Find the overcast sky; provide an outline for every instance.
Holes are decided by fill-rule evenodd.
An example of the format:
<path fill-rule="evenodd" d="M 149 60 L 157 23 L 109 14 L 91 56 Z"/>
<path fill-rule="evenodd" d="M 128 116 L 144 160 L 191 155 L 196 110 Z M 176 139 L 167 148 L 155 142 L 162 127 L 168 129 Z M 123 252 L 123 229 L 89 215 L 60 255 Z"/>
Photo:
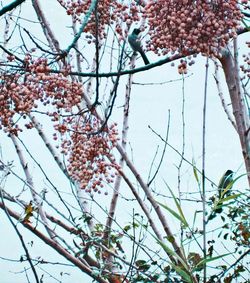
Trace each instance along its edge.
<path fill-rule="evenodd" d="M 182 120 L 182 112 L 184 106 L 185 128 L 185 150 L 184 155 L 191 163 L 194 159 L 197 165 L 201 169 L 202 137 L 202 114 L 204 93 L 205 71 L 206 58 L 198 55 L 195 65 L 191 66 L 184 81 L 177 71 L 177 66 L 165 65 L 143 72 L 134 75 L 134 82 L 139 84 L 133 85 L 131 97 L 128 140 L 133 151 L 128 151 L 141 175 L 147 179 L 151 164 L 158 146 L 161 152 L 163 148 L 163 144 L 155 134 L 149 129 L 149 125 L 158 133 L 165 137 L 169 121 L 169 137 L 168 142 L 174 147 L 181 152 L 183 131 Z M 213 182 L 217 183 L 223 173 L 228 169 L 237 171 L 237 176 L 244 172 L 244 168 L 238 136 L 228 120 L 222 108 L 213 77 L 214 67 L 213 63 L 210 59 L 209 68 L 206 131 L 206 174 Z M 4 260 L 3 258 L 18 260 L 24 254 L 17 236 L 2 210 L 0 210 L 0 229 L 2 237 L 0 243 L 0 283 L 20 283 L 27 282 L 23 270 L 25 266 L 18 263 Z M 69 192 L 70 188 L 66 180 L 50 160 L 47 150 L 32 130 L 22 134 L 21 137 L 38 160 L 40 164 L 46 168 L 58 187 L 66 187 Z M 162 184 L 163 178 L 177 195 L 177 167 L 181 158 L 171 148 L 167 147 L 165 156 L 159 175 L 159 181 L 154 186 L 159 193 L 166 193 L 166 188 Z M 71 23 L 62 21 L 62 15 L 55 1 L 42 1 L 46 10 L 46 15 L 51 21 L 56 35 L 62 43 L 62 48 L 66 47 L 70 40 L 67 36 L 67 26 Z M 70 264 L 57 255 L 52 249 L 42 243 L 18 225 L 24 236 L 26 243 L 34 241 L 30 251 L 34 256 L 39 255 L 43 258 L 56 262 L 58 261 Z M 17 173 L 21 173 L 12 143 L 6 135 L 0 132 L 1 156 L 5 162 L 14 160 L 14 169 Z M 198 193 L 198 188 L 193 175 L 192 167 L 184 161 L 181 173 L 181 191 Z M 91 279 L 87 279 L 76 269 L 64 265 L 62 283 L 81 282 L 91 283 Z M 125 89 L 124 84 L 127 77 L 123 77 L 123 82 L 119 87 L 119 93 L 111 119 L 119 124 L 122 120 L 122 106 L 124 102 Z M 133 209 L 139 209 L 134 202 L 120 201 L 124 204 L 118 211 L 117 218 L 118 222 L 126 223 L 133 213 Z M 42 190 L 45 181 L 38 168 L 31 163 L 32 172 Z M 10 177 L 7 188 L 11 192 L 20 189 L 20 183 L 14 177 Z M 43 267 L 58 279 L 63 268 L 54 265 Z M 29 7 L 29 3 L 24 3 L 22 10 L 22 16 L 32 19 L 33 15 Z M 192 220 L 193 215 L 188 214 L 190 203 L 183 202 L 183 208 L 187 215 L 188 220 Z M 108 207 L 109 198 L 102 195 L 98 199 L 104 207 Z M 244 43 L 247 39 L 247 35 L 242 35 L 240 39 L 240 53 L 245 49 Z M 122 194 L 132 197 L 124 183 L 122 189 Z M 153 54 L 147 53 L 151 63 L 159 59 Z M 44 282 L 59 282 L 45 275 Z M 239 182 L 239 186 L 247 186 L 246 179 L 242 178 Z M 223 90 L 227 101 L 229 102 L 227 88 L 223 84 Z M 101 66 L 104 71 L 110 62 L 104 61 Z M 137 65 L 139 66 L 143 64 L 142 60 L 138 58 Z M 3 27 L 3 20 L 0 20 L 0 31 Z M 158 165 L 160 157 L 160 152 L 156 160 Z M 208 191 L 213 189 L 208 183 Z M 178 224 L 172 223 L 178 230 Z M 221 73 L 222 82 L 225 80 Z M 8 1 L 2 1 L 5 5 Z M 31 25 L 33 33 L 34 25 Z"/>

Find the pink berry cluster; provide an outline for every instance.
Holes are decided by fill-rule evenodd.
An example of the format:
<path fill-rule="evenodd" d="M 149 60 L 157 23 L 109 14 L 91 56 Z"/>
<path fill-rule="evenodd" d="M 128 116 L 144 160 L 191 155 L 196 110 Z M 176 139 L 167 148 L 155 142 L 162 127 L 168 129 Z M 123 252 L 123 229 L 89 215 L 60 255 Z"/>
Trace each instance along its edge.
<path fill-rule="evenodd" d="M 201 53 L 210 56 L 218 56 L 220 51 L 228 42 L 230 38 L 236 36 L 236 30 L 242 17 L 242 15 L 238 6 L 238 1 L 234 0 L 199 0 L 195 1 L 189 0 L 150 0 L 145 7 L 145 11 L 144 15 L 148 20 L 150 41 L 147 44 L 147 49 L 152 51 L 159 55 L 178 52 L 184 55 L 190 54 L 190 52 Z"/>
<path fill-rule="evenodd" d="M 24 60 L 24 68 L 19 73 L 3 72 L 0 76 L 0 129 L 4 129 L 6 133 L 11 133 L 16 135 L 23 130 L 19 126 L 20 117 L 25 117 L 34 111 L 46 114 L 50 117 L 54 124 L 54 140 L 57 140 L 60 135 L 62 138 L 62 153 L 68 156 L 68 170 L 73 179 L 79 182 L 81 188 L 90 191 L 100 192 L 100 188 L 104 187 L 104 182 L 108 183 L 112 183 L 119 167 L 115 162 L 114 158 L 111 152 L 112 148 L 116 145 L 118 138 L 118 133 L 116 129 L 116 124 L 101 129 L 101 123 L 92 113 L 86 114 L 82 114 L 80 110 L 79 105 L 82 99 L 83 91 L 82 84 L 71 80 L 68 75 L 69 69 L 65 69 L 60 73 L 53 73 L 48 66 L 47 59 L 43 58 L 33 60 L 31 55 L 27 55 Z M 26 128 L 33 128 L 32 122 L 25 124 Z M 8 59 L 14 61 L 14 56 Z"/>
<path fill-rule="evenodd" d="M 62 144 L 62 153 L 68 156 L 68 172 L 73 179 L 79 183 L 81 189 L 83 189 L 87 192 L 101 192 L 100 189 L 104 187 L 104 183 L 113 183 L 115 176 L 119 167 L 116 163 L 111 151 L 116 144 L 118 139 L 118 133 L 116 129 L 116 123 L 101 130 L 101 122 L 96 117 L 88 115 L 88 119 L 85 117 L 76 117 L 68 126 L 68 131 L 71 131 L 70 139 L 66 138 Z"/>
<path fill-rule="evenodd" d="M 104 0 L 98 0 L 97 3 L 97 13 L 93 12 L 91 15 L 87 25 L 83 32 L 87 33 L 86 38 L 88 39 L 88 43 L 92 43 L 95 37 L 96 33 L 96 23 L 98 26 L 98 35 L 100 39 L 106 38 L 108 36 L 105 32 L 106 27 L 110 25 L 114 25 L 117 33 L 122 36 L 123 34 L 123 28 L 127 27 L 132 23 L 140 20 L 139 11 L 142 8 L 135 1 L 131 0 L 129 6 L 124 1 Z M 73 0 L 71 1 L 61 0 L 58 1 L 66 8 L 67 14 L 72 16 L 74 22 L 81 22 L 88 11 L 90 7 L 92 0 Z"/>
<path fill-rule="evenodd" d="M 244 54 L 243 57 L 244 63 L 240 66 L 241 70 L 247 78 L 250 78 L 250 51 L 248 54 Z M 250 41 L 249 41 L 245 43 L 247 44 L 247 45 L 250 50 Z"/>
<path fill-rule="evenodd" d="M 61 110 L 68 112 L 70 112 L 73 106 L 77 105 L 81 100 L 83 91 L 81 84 L 71 81 L 67 76 L 66 69 L 65 73 L 51 74 L 46 59 L 44 58 L 33 60 L 30 55 L 27 55 L 24 60 L 25 64 L 24 71 L 14 73 L 4 72 L 0 75 L 0 129 L 4 128 L 4 131 L 16 134 L 20 131 L 22 131 L 17 122 L 20 120 L 20 117 L 26 118 L 26 115 L 37 109 L 39 105 L 53 105 L 54 111 L 45 113 L 51 116 L 58 116 Z M 29 122 L 25 127 L 30 128 L 33 127 Z M 14 58 L 9 58 L 12 62 Z"/>

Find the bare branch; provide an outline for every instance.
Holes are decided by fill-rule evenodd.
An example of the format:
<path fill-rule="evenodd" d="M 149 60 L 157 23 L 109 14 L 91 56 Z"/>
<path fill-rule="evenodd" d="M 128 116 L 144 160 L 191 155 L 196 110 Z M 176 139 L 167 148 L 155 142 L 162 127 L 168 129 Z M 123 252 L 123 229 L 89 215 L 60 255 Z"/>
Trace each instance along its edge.
<path fill-rule="evenodd" d="M 235 121 L 230 112 L 229 111 L 228 107 L 225 102 L 225 100 L 222 89 L 220 82 L 219 73 L 218 71 L 219 67 L 217 62 L 215 60 L 214 62 L 215 68 L 215 72 L 214 77 L 218 91 L 218 94 L 221 100 L 221 103 L 224 110 L 229 120 L 237 132 L 237 128 L 235 122 Z"/>

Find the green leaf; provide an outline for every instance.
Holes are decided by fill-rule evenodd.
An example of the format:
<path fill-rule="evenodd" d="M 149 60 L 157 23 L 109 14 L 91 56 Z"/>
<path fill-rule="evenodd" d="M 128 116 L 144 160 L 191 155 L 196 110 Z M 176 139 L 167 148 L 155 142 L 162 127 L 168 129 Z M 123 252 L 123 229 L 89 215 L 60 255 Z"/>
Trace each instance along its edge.
<path fill-rule="evenodd" d="M 191 276 L 185 271 L 180 267 L 171 263 L 169 263 L 176 272 L 178 274 L 185 280 L 185 282 L 189 283 L 193 283 Z"/>
<path fill-rule="evenodd" d="M 133 228 L 138 228 L 139 226 L 139 224 L 135 222 L 132 223 Z"/>
<path fill-rule="evenodd" d="M 208 257 L 204 259 L 203 259 L 194 267 L 193 271 L 197 270 L 198 269 L 202 266 L 208 263 L 224 257 L 229 255 L 233 253 L 228 253 L 226 254 L 221 255 L 214 257 Z"/>
<path fill-rule="evenodd" d="M 156 236 L 149 232 L 152 236 L 163 249 L 168 255 L 174 257 L 182 266 L 182 267 L 174 265 L 174 264 L 168 261 L 167 262 L 168 264 L 172 266 L 173 270 L 174 268 L 176 272 L 177 273 L 188 283 L 192 283 L 191 277 L 189 274 L 188 267 L 186 263 L 176 252 L 171 249 L 163 242 L 156 237 Z"/>
<path fill-rule="evenodd" d="M 234 180 L 230 182 L 226 187 L 227 188 L 224 188 L 221 192 L 221 198 L 225 198 L 223 197 L 230 191 L 233 186 L 234 182 Z"/>
<path fill-rule="evenodd" d="M 140 270 L 145 271 L 149 270 L 150 266 L 145 260 L 137 260 L 135 263 L 135 264 L 138 268 Z"/>
<path fill-rule="evenodd" d="M 184 219 L 177 213 L 166 205 L 163 204 L 159 202 L 156 202 L 168 211 L 181 222 L 182 222 L 185 227 L 186 227 L 186 222 L 182 220 Z"/>
<path fill-rule="evenodd" d="M 163 242 L 153 235 L 152 235 L 164 250 L 164 252 L 165 250 L 167 254 L 172 256 L 176 258 L 183 266 L 187 271 L 188 269 L 188 268 L 186 264 L 182 258 L 174 251 L 171 249 L 164 243 Z"/>
<path fill-rule="evenodd" d="M 179 266 L 172 264 L 174 263 L 168 262 L 167 262 L 168 264 L 172 266 L 172 267 L 176 272 L 178 274 L 187 282 L 190 283 L 192 283 L 191 275 L 190 277 L 188 270 L 188 267 L 182 258 L 174 251 L 168 247 L 168 246 L 153 235 L 152 235 L 156 240 L 162 247 L 166 252 L 168 255 L 172 255 L 173 256 L 182 264 L 183 268 L 182 268 Z"/>
<path fill-rule="evenodd" d="M 188 224 L 186 220 L 183 212 L 179 202 L 174 195 L 171 189 L 169 187 L 170 192 L 173 197 L 178 210 L 180 215 L 182 219 L 182 221 L 185 227 L 188 227 Z"/>
<path fill-rule="evenodd" d="M 127 232 L 132 228 L 131 225 L 127 225 L 122 229 L 126 232 Z"/>
<path fill-rule="evenodd" d="M 220 203 L 227 202 L 227 201 L 235 199 L 241 195 L 242 194 L 235 194 L 231 195 L 227 197 L 220 200 Z"/>
<path fill-rule="evenodd" d="M 173 198 L 175 202 L 177 208 L 179 212 L 179 214 L 178 214 L 171 209 L 168 207 L 169 208 L 165 208 L 170 212 L 182 222 L 185 228 L 189 226 L 186 220 L 181 207 L 179 202 L 175 196 L 171 189 L 166 182 L 165 183 Z M 174 214 L 172 213 L 174 212 Z"/>
<path fill-rule="evenodd" d="M 194 158 L 192 161 L 192 164 L 194 176 L 198 184 L 199 186 L 200 184 L 200 180 L 199 180 L 197 168 L 196 169 Z"/>
<path fill-rule="evenodd" d="M 192 226 L 192 231 L 194 228 L 197 215 L 199 212 L 197 212 L 197 209 L 194 214 Z"/>

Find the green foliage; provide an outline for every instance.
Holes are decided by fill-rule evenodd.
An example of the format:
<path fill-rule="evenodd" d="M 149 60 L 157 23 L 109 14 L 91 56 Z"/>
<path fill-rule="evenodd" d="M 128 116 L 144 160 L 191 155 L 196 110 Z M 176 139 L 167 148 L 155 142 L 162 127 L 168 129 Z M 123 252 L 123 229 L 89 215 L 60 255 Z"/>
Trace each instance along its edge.
<path fill-rule="evenodd" d="M 180 205 L 180 202 L 178 201 L 170 187 L 165 183 L 174 201 L 176 206 L 179 213 L 176 212 L 166 205 L 162 204 L 158 202 L 159 204 L 167 210 L 176 218 L 183 224 L 184 228 L 188 227 L 188 224 L 186 220 L 182 209 Z"/>
<path fill-rule="evenodd" d="M 240 257 L 244 258 L 244 253 L 250 245 L 250 224 L 249 215 L 250 209 L 249 202 L 249 198 L 241 192 L 237 192 L 235 183 L 242 175 L 228 183 L 226 187 L 220 192 L 220 199 L 217 195 L 212 198 L 212 202 L 207 203 L 211 206 L 211 212 L 208 218 L 207 224 L 211 219 L 220 217 L 223 223 L 220 229 L 220 232 L 215 234 L 215 237 L 208 237 L 207 244 L 208 244 L 206 258 L 203 257 L 203 251 L 192 251 L 188 253 L 187 260 L 180 258 L 176 252 L 169 247 L 167 243 L 160 240 L 153 236 L 164 251 L 169 255 L 174 257 L 179 264 L 175 264 L 166 260 L 167 265 L 164 268 L 165 274 L 165 278 L 171 278 L 177 282 L 193 282 L 194 275 L 199 283 L 203 275 L 203 271 L 205 264 L 209 269 L 213 267 L 213 273 L 208 275 L 207 282 L 234 282 L 238 277 L 239 282 L 243 283 L 242 278 L 242 274 L 246 274 L 246 270 L 240 262 Z M 203 231 L 194 227 L 197 219 L 197 213 L 195 213 L 193 227 L 192 229 L 187 222 L 185 214 L 178 199 L 174 195 L 172 190 L 167 186 L 176 206 L 176 210 L 172 209 L 168 205 L 158 202 L 160 206 L 166 210 L 172 217 L 181 223 L 182 228 L 187 228 L 186 236 L 183 240 L 184 244 L 189 239 L 190 243 L 199 241 L 199 236 Z M 217 253 L 221 238 L 223 241 L 223 245 L 230 247 L 236 247 L 235 251 L 222 254 Z M 138 260 L 137 265 L 146 271 L 151 270 L 148 262 L 144 260 Z M 225 257 L 230 257 L 233 253 L 236 263 L 233 267 L 229 264 L 220 265 L 216 262 L 232 262 L 232 259 L 224 261 Z M 193 167 L 195 178 L 198 184 L 200 184 L 196 167 Z M 172 238 L 167 237 L 167 242 L 172 243 L 175 239 L 173 235 Z M 137 282 L 150 282 L 145 279 Z M 158 282 L 171 282 L 167 280 Z M 219 225 L 216 225 L 219 230 Z M 183 248 L 185 249 L 185 244 Z"/>

